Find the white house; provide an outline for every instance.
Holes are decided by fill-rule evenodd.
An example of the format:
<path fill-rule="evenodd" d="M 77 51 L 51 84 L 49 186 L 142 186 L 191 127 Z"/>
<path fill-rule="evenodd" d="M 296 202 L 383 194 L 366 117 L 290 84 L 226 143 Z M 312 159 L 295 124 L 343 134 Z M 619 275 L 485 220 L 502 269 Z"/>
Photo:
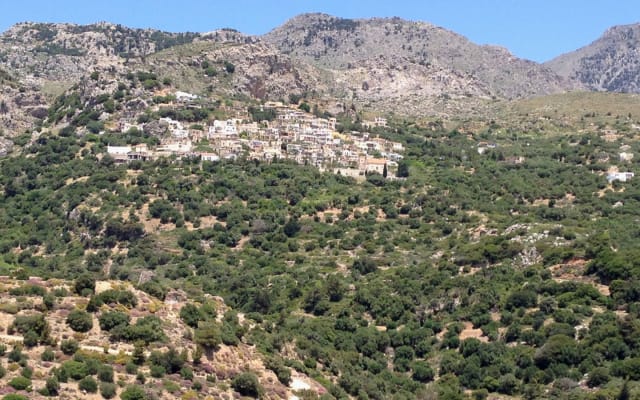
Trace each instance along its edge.
<path fill-rule="evenodd" d="M 610 183 L 617 180 L 622 182 L 626 182 L 635 176 L 633 172 L 609 172 L 607 176 L 607 181 Z"/>
<path fill-rule="evenodd" d="M 112 146 L 108 145 L 107 149 L 107 153 L 111 155 L 125 155 L 132 151 L 132 150 L 131 146 Z"/>

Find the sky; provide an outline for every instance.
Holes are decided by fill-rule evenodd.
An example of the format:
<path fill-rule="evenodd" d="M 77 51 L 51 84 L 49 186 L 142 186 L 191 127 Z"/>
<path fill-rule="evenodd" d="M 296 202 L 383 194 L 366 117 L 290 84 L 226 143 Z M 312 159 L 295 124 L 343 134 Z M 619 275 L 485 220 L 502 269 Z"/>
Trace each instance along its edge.
<path fill-rule="evenodd" d="M 508 49 L 516 56 L 542 62 L 589 44 L 600 36 L 611 26 L 640 22 L 640 4 L 635 0 L 391 0 L 131 0 L 0 0 L 0 33 L 19 22 L 69 22 L 83 24 L 106 21 L 137 28 L 152 28 L 175 32 L 206 32 L 221 28 L 234 28 L 246 34 L 263 34 L 301 13 L 321 12 L 345 18 L 398 17 L 415 21 L 425 21 L 461 34 L 478 44 L 498 45 Z"/>

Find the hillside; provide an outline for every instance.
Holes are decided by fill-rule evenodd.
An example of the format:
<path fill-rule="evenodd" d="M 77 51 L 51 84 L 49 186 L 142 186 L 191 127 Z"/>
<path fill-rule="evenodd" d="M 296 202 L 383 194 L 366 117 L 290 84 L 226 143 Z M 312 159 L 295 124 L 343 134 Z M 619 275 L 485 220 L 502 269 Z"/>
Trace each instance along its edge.
<path fill-rule="evenodd" d="M 565 78 L 577 80 L 591 90 L 634 93 L 640 93 L 640 24 L 617 26 L 609 29 L 598 39 L 589 45 L 570 53 L 562 55 L 546 63 L 546 66 Z"/>
<path fill-rule="evenodd" d="M 227 29 L 204 34 L 173 34 L 111 25 L 19 24 L 0 37 L 0 255 L 0 396 L 5 400 L 38 398 L 151 400 L 242 399 L 565 399 L 586 400 L 637 397 L 640 393 L 640 266 L 638 255 L 640 120 L 640 95 L 563 90 L 576 87 L 534 63 L 513 58 L 504 50 L 474 45 L 462 37 L 430 25 L 393 19 L 347 20 L 316 14 L 300 16 L 260 39 Z"/>
<path fill-rule="evenodd" d="M 266 160 L 243 153 L 233 159 L 208 160 L 185 155 L 123 161 L 108 153 L 108 147 L 143 144 L 151 148 L 167 137 L 157 119 L 162 114 L 192 118 L 203 112 L 221 113 L 223 106 L 208 101 L 169 105 L 164 98 L 144 112 L 145 126 L 123 132 L 93 130 L 102 121 L 90 119 L 126 101 L 129 92 L 162 84 L 162 78 L 142 72 L 115 84 L 123 94 L 93 102 L 71 92 L 57 101 L 46 122 L 65 128 L 44 131 L 31 142 L 23 141 L 12 155 L 0 160 L 0 271 L 9 294 L 0 301 L 7 354 L 0 357 L 5 385 L 27 396 L 23 383 L 40 392 L 47 383 L 43 372 L 59 365 L 58 384 L 72 399 L 80 385 L 91 387 L 107 364 L 113 367 L 119 392 L 139 390 L 151 398 L 261 397 L 266 398 L 423 398 L 430 394 L 457 399 L 482 396 L 557 398 L 569 392 L 572 398 L 616 398 L 625 384 L 634 395 L 639 390 L 636 364 L 640 358 L 637 312 L 637 248 L 638 189 L 633 174 L 638 172 L 633 155 L 640 152 L 640 122 L 632 107 L 624 116 L 606 110 L 635 100 L 633 96 L 609 94 L 561 95 L 522 101 L 516 108 L 495 109 L 495 119 L 413 121 L 400 119 L 370 130 L 351 120 L 352 136 L 335 133 L 347 143 L 369 135 L 371 146 L 384 140 L 402 144 L 404 159 L 386 175 L 374 172 L 355 178 L 283 157 Z M 218 152 L 215 139 L 202 138 L 195 146 Z M 320 122 L 312 116 L 294 107 L 298 119 Z M 368 155 L 381 158 L 387 150 L 373 146 Z M 54 361 L 37 361 L 48 346 Z M 98 295 L 83 289 L 96 278 Z M 102 355 L 100 343 L 109 345 L 113 357 Z M 92 319 L 90 334 L 82 333 L 89 313 Z M 13 348 L 18 335 L 26 342 L 20 351 Z M 195 351 L 203 353 L 200 364 L 191 362 Z M 69 349 L 70 338 L 78 342 L 79 350 Z M 254 108 L 251 112 L 268 117 L 267 111 Z M 134 358 L 136 346 L 147 358 Z"/>
<path fill-rule="evenodd" d="M 290 397 L 300 386 L 316 390 L 322 386 L 301 373 L 282 372 L 284 367 L 265 360 L 253 347 L 238 341 L 252 329 L 244 314 L 231 311 L 220 298 L 206 296 L 197 301 L 189 301 L 187 294 L 181 290 L 164 293 L 160 299 L 119 281 L 96 281 L 79 278 L 74 282 L 54 279 L 44 280 L 34 277 L 27 280 L 15 280 L 3 277 L 1 283 L 3 294 L 0 298 L 0 321 L 6 332 L 0 335 L 0 348 L 9 365 L 0 364 L 0 370 L 4 380 L 3 394 L 29 392 L 29 399 L 63 398 L 74 399 L 126 398 L 127 394 L 140 390 L 148 398 L 164 399 L 183 398 L 232 398 L 233 377 L 249 373 L 265 399 L 280 399 Z M 205 328 L 192 329 L 195 321 L 206 319 L 203 310 L 207 310 L 207 338 L 200 337 Z M 29 384 L 27 391 L 18 385 L 23 381 Z M 77 292 L 79 285 L 85 285 L 83 294 Z"/>
<path fill-rule="evenodd" d="M 352 82 L 348 89 L 357 91 L 358 96 L 369 97 L 368 91 L 380 91 L 380 96 L 399 96 L 403 91 L 408 98 L 412 95 L 441 95 L 447 93 L 452 96 L 495 96 L 503 98 L 514 98 L 553 93 L 575 88 L 571 82 L 560 78 L 548 69 L 536 63 L 514 57 L 505 49 L 493 46 L 479 46 L 460 35 L 428 23 L 408 21 L 397 18 L 358 20 L 343 19 L 323 14 L 305 14 L 292 19 L 264 36 L 264 40 L 272 44 L 285 54 L 342 73 L 345 82 Z M 370 77 L 355 78 L 359 69 L 373 70 Z M 395 80 L 408 82 L 405 87 L 394 87 Z"/>

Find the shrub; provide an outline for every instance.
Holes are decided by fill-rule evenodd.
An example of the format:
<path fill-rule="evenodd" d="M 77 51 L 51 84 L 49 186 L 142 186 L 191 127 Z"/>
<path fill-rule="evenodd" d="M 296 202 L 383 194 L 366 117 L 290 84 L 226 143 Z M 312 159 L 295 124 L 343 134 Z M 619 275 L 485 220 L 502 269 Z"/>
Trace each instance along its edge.
<path fill-rule="evenodd" d="M 157 378 L 161 378 L 165 375 L 166 371 L 164 367 L 160 365 L 152 365 L 150 368 L 150 373 L 152 377 Z"/>
<path fill-rule="evenodd" d="M 109 365 L 100 365 L 97 372 L 98 379 L 102 382 L 113 383 L 114 379 L 114 373 L 113 368 Z"/>
<path fill-rule="evenodd" d="M 9 351 L 7 358 L 8 356 L 9 361 L 15 362 L 19 362 L 20 361 L 26 357 L 22 352 L 22 347 L 19 345 L 15 345 L 10 352 Z"/>
<path fill-rule="evenodd" d="M 119 325 L 128 325 L 130 321 L 130 317 L 125 313 L 117 311 L 109 311 L 104 313 L 98 318 L 100 327 L 103 331 L 109 331 L 115 327 Z"/>
<path fill-rule="evenodd" d="M 142 388 L 136 385 L 128 386 L 121 394 L 120 397 L 121 400 L 148 400 L 149 398 Z"/>
<path fill-rule="evenodd" d="M 79 381 L 84 378 L 88 375 L 88 371 L 86 366 L 84 363 L 73 360 L 70 360 L 63 363 L 61 367 L 65 374 L 72 379 Z"/>
<path fill-rule="evenodd" d="M 101 382 L 99 387 L 101 396 L 106 399 L 111 399 L 115 397 L 117 393 L 117 387 L 114 383 L 102 382 Z"/>
<path fill-rule="evenodd" d="M 85 391 L 89 393 L 96 393 L 98 389 L 98 384 L 94 378 L 90 376 L 86 376 L 86 377 L 79 381 L 78 385 L 79 389 Z"/>
<path fill-rule="evenodd" d="M 73 331 L 77 332 L 87 332 L 92 329 L 93 325 L 92 315 L 86 312 L 81 310 L 76 309 L 71 311 L 67 317 L 66 322 Z"/>
<path fill-rule="evenodd" d="M 138 365 L 132 362 L 128 362 L 125 366 L 125 371 L 126 369 L 127 374 L 134 374 L 136 373 L 138 369 Z"/>
<path fill-rule="evenodd" d="M 19 376 L 15 377 L 9 381 L 9 386 L 10 386 L 16 390 L 27 390 L 31 385 L 31 380 L 22 376 Z"/>
<path fill-rule="evenodd" d="M 73 339 L 68 339 L 70 340 L 63 340 L 60 345 L 60 348 L 64 355 L 72 355 L 76 353 L 79 348 L 79 345 L 77 341 Z"/>
<path fill-rule="evenodd" d="M 57 396 L 60 388 L 60 384 L 57 377 L 55 375 L 50 377 L 46 380 L 45 387 L 49 396 Z"/>
<path fill-rule="evenodd" d="M 17 394 L 8 394 L 1 399 L 6 400 L 29 400 L 29 398 L 25 396 Z"/>
<path fill-rule="evenodd" d="M 74 286 L 74 293 L 85 296 L 89 295 L 95 292 L 95 288 L 96 282 L 95 278 L 88 274 L 83 274 L 78 277 L 75 281 Z"/>
<path fill-rule="evenodd" d="M 54 361 L 55 357 L 55 355 L 52 349 L 51 348 L 47 348 L 42 352 L 41 356 L 41 360 L 44 361 L 49 362 Z"/>
<path fill-rule="evenodd" d="M 197 306 L 196 306 L 191 303 L 187 303 L 181 308 L 180 313 L 180 317 L 185 324 L 193 328 L 197 328 L 199 321 L 204 320 L 204 316 Z"/>
<path fill-rule="evenodd" d="M 239 393 L 244 396 L 248 396 L 256 398 L 260 396 L 261 388 L 258 379 L 256 375 L 250 372 L 245 372 L 236 376 L 232 381 L 232 388 Z"/>

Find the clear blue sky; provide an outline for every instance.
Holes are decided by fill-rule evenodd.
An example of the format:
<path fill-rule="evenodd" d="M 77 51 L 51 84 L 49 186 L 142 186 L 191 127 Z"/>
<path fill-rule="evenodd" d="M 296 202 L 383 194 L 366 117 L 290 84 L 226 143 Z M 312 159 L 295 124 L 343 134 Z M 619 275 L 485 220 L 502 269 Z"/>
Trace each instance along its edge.
<path fill-rule="evenodd" d="M 182 31 L 203 32 L 225 27 L 233 28 L 248 34 L 263 34 L 295 15 L 306 12 L 322 12 L 347 18 L 384 17 L 398 16 L 406 19 L 430 22 L 461 34 L 478 44 L 493 44 L 505 47 L 517 56 L 539 61 L 545 61 L 565 52 L 571 51 L 588 44 L 600 36 L 607 28 L 616 25 L 640 22 L 640 3 L 636 0 L 459 0 L 223 0 L 16 0 L 3 0 L 0 15 L 0 31 L 4 31 L 15 23 L 24 21 L 89 23 L 107 21 L 140 28 L 148 27 L 177 32 Z"/>

